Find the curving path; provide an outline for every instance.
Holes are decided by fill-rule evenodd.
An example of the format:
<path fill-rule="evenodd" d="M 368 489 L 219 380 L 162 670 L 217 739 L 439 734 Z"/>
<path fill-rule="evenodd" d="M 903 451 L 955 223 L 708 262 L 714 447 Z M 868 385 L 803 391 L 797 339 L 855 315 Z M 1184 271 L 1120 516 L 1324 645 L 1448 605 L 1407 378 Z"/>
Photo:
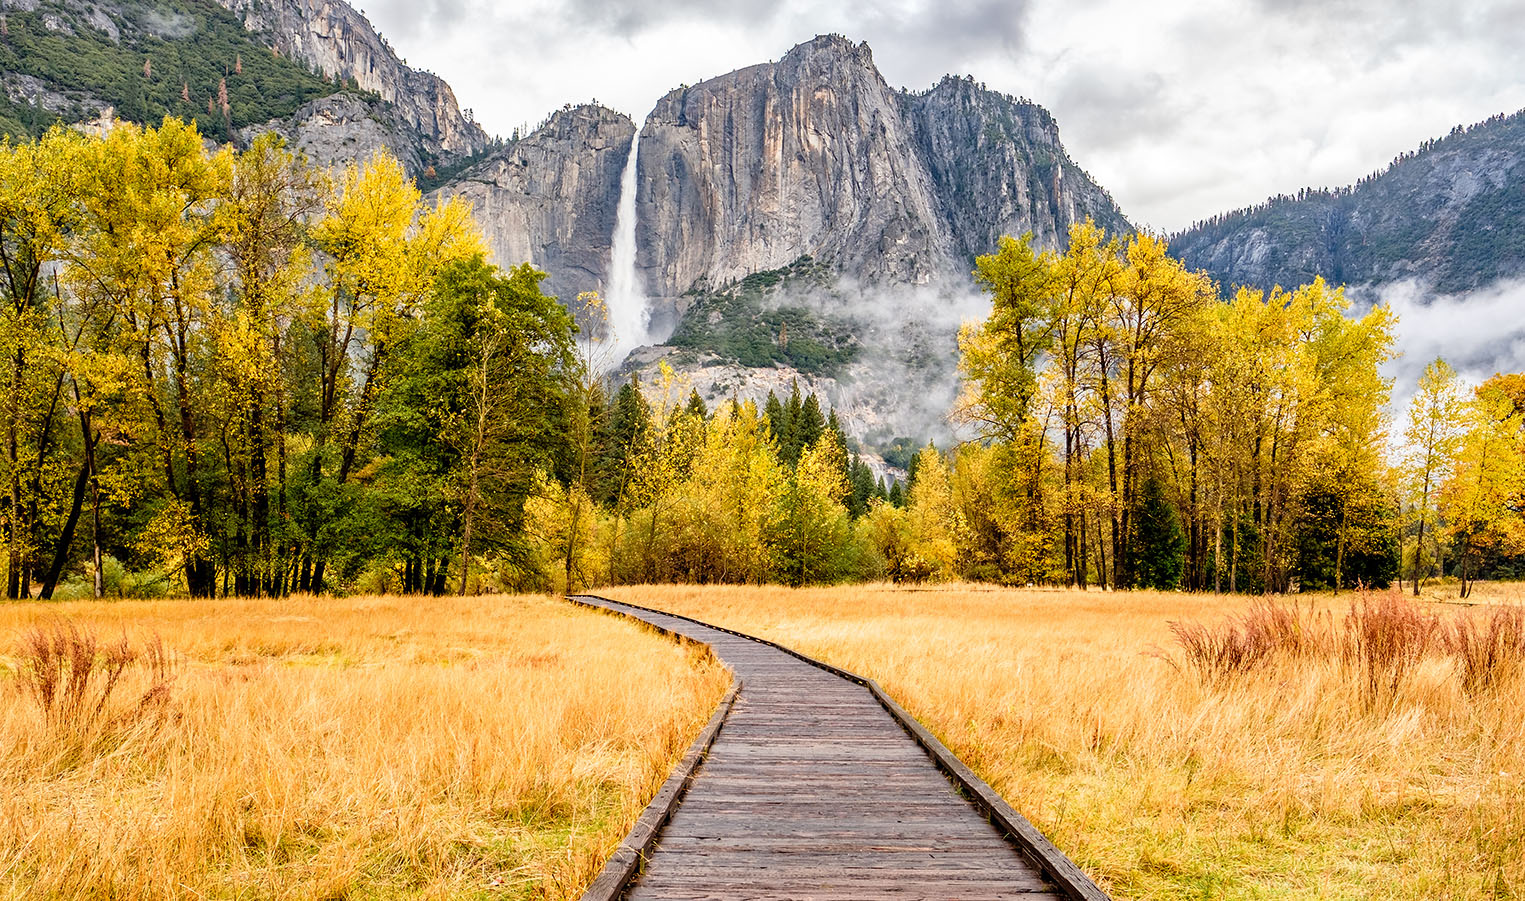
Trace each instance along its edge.
<path fill-rule="evenodd" d="M 707 644 L 733 672 L 738 685 L 727 714 L 724 704 L 687 763 L 697 769 L 652 804 L 665 803 L 670 814 L 649 830 L 655 841 L 638 876 L 599 877 L 607 896 L 633 899 L 856 899 L 886 897 L 911 899 L 1106 898 L 1080 871 L 935 741 L 890 701 L 873 684 L 793 654 L 775 645 L 676 616 L 590 596 L 575 601 L 635 618 L 665 631 Z M 990 799 L 1005 812 L 975 806 Z M 945 770 L 962 782 L 962 795 Z M 599 896 L 598 882 L 585 898 Z"/>

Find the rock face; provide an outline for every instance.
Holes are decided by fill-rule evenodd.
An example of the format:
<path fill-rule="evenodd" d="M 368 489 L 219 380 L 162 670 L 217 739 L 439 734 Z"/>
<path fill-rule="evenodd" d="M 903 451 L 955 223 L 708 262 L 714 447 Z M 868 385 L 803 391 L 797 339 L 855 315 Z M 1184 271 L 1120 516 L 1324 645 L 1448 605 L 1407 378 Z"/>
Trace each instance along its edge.
<path fill-rule="evenodd" d="M 1525 113 L 1497 117 L 1430 142 L 1394 161 L 1386 170 L 1339 190 L 1307 190 L 1209 220 L 1171 238 L 1172 250 L 1192 267 L 1204 269 L 1228 288 L 1235 285 L 1293 287 L 1321 276 L 1334 283 L 1373 286 L 1413 278 L 1436 290 L 1448 293 L 1471 291 L 1501 278 L 1525 274 Z"/>
<path fill-rule="evenodd" d="M 396 121 L 420 134 L 426 153 L 446 160 L 479 154 L 492 143 L 484 130 L 462 114 L 451 87 L 435 74 L 414 70 L 403 63 L 365 17 L 341 0 L 216 0 L 219 4 L 242 18 L 246 28 L 268 40 L 278 52 L 308 64 L 328 75 L 351 80 L 363 91 L 372 92 L 395 107 Z"/>
<path fill-rule="evenodd" d="M 733 280 L 752 272 L 779 268 L 806 253 L 850 276 L 872 282 L 924 283 L 937 274 L 952 252 L 947 230 L 941 227 L 931 176 L 912 151 L 917 141 L 897 98 L 873 66 L 868 47 L 830 36 L 797 47 L 778 63 L 755 66 L 667 94 L 653 110 L 642 131 L 637 205 L 640 257 L 649 291 L 673 298 L 702 280 L 715 283 Z"/>
<path fill-rule="evenodd" d="M 1111 234 L 1132 230 L 1109 195 L 1069 158 L 1059 139 L 1057 123 L 1048 112 L 1036 104 L 985 89 L 970 78 L 946 77 L 928 92 L 902 96 L 906 114 L 914 126 L 920 154 L 930 173 L 953 248 L 964 268 L 971 268 L 973 257 L 992 251 L 1001 235 L 1031 232 L 1035 244 L 1047 250 L 1063 247 L 1070 225 L 1091 218 Z"/>
<path fill-rule="evenodd" d="M 1032 232 L 1040 246 L 1059 247 L 1070 224 L 1090 216 L 1112 231 L 1129 227 L 1110 197 L 1065 155 L 1052 117 L 1035 105 L 982 89 L 971 81 L 949 78 L 923 95 L 891 90 L 875 67 L 868 46 L 826 35 L 795 48 L 779 62 L 751 67 L 667 94 L 653 110 L 641 131 L 638 194 L 638 265 L 659 312 L 681 313 L 683 293 L 789 264 L 807 254 L 861 286 L 918 285 L 967 274 L 974 256 L 991 250 L 1000 234 Z"/>
<path fill-rule="evenodd" d="M 635 126 L 628 117 L 596 105 L 563 108 L 532 134 L 493 153 L 437 191 L 433 197 L 460 196 L 471 203 L 484 230 L 492 260 L 505 267 L 527 261 L 551 274 L 541 288 L 570 304 L 581 291 L 603 291 L 607 281 L 622 170 L 627 158 Z"/>
<path fill-rule="evenodd" d="M 1090 216 L 1112 231 L 1128 225 L 1109 196 L 1066 156 L 1052 118 L 1038 106 L 979 88 L 972 81 L 948 78 L 924 95 L 892 91 L 874 66 L 869 48 L 838 36 L 823 36 L 796 47 L 777 63 L 755 66 L 672 92 L 658 102 L 641 131 L 638 193 L 638 260 L 650 293 L 671 302 L 693 287 L 723 283 L 809 255 L 862 284 L 923 284 L 952 273 L 967 274 L 973 256 L 991 250 L 1000 234 L 1032 232 L 1043 247 L 1059 247 L 1070 224 Z"/>
<path fill-rule="evenodd" d="M 336 167 L 352 161 L 364 161 L 384 150 L 398 160 L 409 174 L 421 172 L 426 164 L 422 157 L 416 131 L 396 122 L 396 110 L 392 106 L 347 92 L 343 92 L 305 104 L 290 118 L 244 129 L 239 134 L 241 145 L 246 146 L 259 134 L 274 131 L 283 136 L 292 148 L 301 152 L 315 163 L 326 168 Z"/>

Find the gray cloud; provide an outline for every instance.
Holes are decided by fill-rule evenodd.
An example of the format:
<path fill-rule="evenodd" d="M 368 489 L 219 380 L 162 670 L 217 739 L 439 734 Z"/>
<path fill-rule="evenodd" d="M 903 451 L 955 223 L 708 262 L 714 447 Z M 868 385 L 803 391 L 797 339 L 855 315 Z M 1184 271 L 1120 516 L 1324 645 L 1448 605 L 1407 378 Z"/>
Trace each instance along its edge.
<path fill-rule="evenodd" d="M 1470 384 L 1479 384 L 1496 373 L 1525 371 L 1525 318 L 1518 312 L 1525 307 L 1525 280 L 1507 279 L 1465 294 L 1439 296 L 1418 281 L 1408 280 L 1379 288 L 1363 287 L 1348 290 L 1355 312 L 1363 312 L 1376 303 L 1386 303 L 1399 319 L 1395 337 L 1396 358 L 1387 365 L 1385 374 L 1394 380 L 1393 406 L 1400 424 L 1425 367 L 1438 358 L 1444 359 Z"/>
<path fill-rule="evenodd" d="M 1362 0 L 1226 0 L 1207 11 L 1187 0 L 1140 4 L 1127 0 L 799 0 L 716 2 L 708 0 L 523 0 L 510 5 L 481 0 L 370 0 L 371 18 L 412 63 L 440 73 L 486 126 L 501 133 L 536 122 L 561 105 L 595 98 L 639 119 L 667 90 L 780 56 L 796 43 L 829 31 L 868 41 L 889 83 L 923 90 L 943 74 L 968 74 L 998 90 L 1031 98 L 1055 113 L 1071 156 L 1109 189 L 1132 220 L 1168 232 L 1203 217 L 1305 186 L 1348 184 L 1450 127 L 1525 106 L 1525 59 L 1514 46 L 1525 27 L 1525 7 L 1516 0 L 1482 0 L 1462 5 L 1431 0 L 1393 4 Z"/>
<path fill-rule="evenodd" d="M 748 26 L 776 19 L 784 10 L 776 0 L 733 0 L 726 2 L 711 0 L 590 0 L 570 0 L 561 12 L 564 21 L 627 38 L 669 22 L 697 18 L 713 22 Z"/>

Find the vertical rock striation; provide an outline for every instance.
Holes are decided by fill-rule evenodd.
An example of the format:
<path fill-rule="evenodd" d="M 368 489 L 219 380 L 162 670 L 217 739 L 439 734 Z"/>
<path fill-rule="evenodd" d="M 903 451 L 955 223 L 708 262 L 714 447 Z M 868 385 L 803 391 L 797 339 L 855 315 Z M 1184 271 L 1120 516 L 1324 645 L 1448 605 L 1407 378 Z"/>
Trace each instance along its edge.
<path fill-rule="evenodd" d="M 943 220 L 960 261 L 972 265 L 973 257 L 990 251 L 1002 235 L 1032 233 L 1035 244 L 1048 250 L 1063 247 L 1070 224 L 1090 218 L 1109 232 L 1127 232 L 1131 227 L 1109 195 L 1070 159 L 1059 138 L 1057 123 L 1046 110 L 1034 103 L 985 89 L 970 78 L 947 76 L 928 92 L 904 95 L 906 114 L 914 126 L 918 152 L 931 174 Z"/>
<path fill-rule="evenodd" d="M 638 259 L 650 290 L 671 305 L 693 287 L 715 286 L 810 255 L 860 285 L 918 285 L 967 274 L 974 256 L 992 249 L 1000 235 L 1031 232 L 1042 247 L 1059 248 L 1071 223 L 1090 217 L 1113 232 L 1130 228 L 1115 204 L 1064 152 L 1053 117 L 1039 107 L 951 77 L 921 95 L 891 90 L 874 65 L 869 48 L 838 36 L 823 36 L 793 48 L 780 62 L 754 66 L 669 93 L 657 103 L 641 135 Z"/>
<path fill-rule="evenodd" d="M 642 136 L 639 207 L 642 267 L 652 293 L 674 297 L 699 282 L 717 283 L 785 265 L 807 253 L 852 277 L 868 282 L 923 283 L 936 276 L 951 252 L 928 171 L 910 151 L 916 143 L 897 97 L 873 66 L 868 47 L 837 37 L 823 37 L 795 48 L 778 63 L 754 66 L 667 94 L 652 111 Z"/>

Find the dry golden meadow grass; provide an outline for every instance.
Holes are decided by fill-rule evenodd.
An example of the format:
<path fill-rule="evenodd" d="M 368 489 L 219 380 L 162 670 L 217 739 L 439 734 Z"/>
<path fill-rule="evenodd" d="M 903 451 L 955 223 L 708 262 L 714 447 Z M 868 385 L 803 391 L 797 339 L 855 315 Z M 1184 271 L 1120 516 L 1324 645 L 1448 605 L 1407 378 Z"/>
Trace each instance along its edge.
<path fill-rule="evenodd" d="M 0 897 L 75 899 L 566 898 L 588 882 L 712 712 L 730 679 L 709 657 L 613 617 L 540 597 L 168 602 L 0 606 Z M 79 705 L 56 697 L 50 716 L 24 684 L 42 659 L 69 662 L 63 621 L 99 636 L 97 661 L 126 660 L 161 636 L 167 659 L 155 684 L 153 666 L 128 664 L 106 705 L 88 684 Z M 35 645 L 38 635 L 63 638 L 61 657 Z"/>
<path fill-rule="evenodd" d="M 616 599 L 667 609 L 766 637 L 874 678 L 1118 898 L 1135 899 L 1242 898 L 1515 898 L 1525 893 L 1525 678 L 1469 696 L 1451 660 L 1432 655 L 1417 662 L 1395 691 L 1370 698 L 1356 669 L 1329 656 L 1292 659 L 1217 682 L 1205 682 L 1187 665 L 1170 629 L 1171 621 L 1215 623 L 1250 610 L 1248 599 L 1167 593 L 1088 593 L 967 587 L 923 589 L 872 586 L 824 589 L 646 587 L 608 589 Z M 1338 624 L 1352 598 L 1349 594 L 1312 600 Z M 1463 609 L 1426 603 L 1447 618 Z M 1501 599 L 1522 600 L 1516 588 Z"/>

